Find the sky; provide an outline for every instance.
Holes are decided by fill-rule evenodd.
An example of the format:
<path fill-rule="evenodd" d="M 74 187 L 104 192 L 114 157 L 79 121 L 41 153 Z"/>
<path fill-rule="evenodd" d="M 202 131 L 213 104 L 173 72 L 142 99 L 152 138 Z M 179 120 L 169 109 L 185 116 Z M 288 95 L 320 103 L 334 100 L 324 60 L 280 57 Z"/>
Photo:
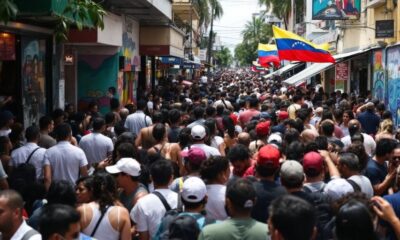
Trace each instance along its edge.
<path fill-rule="evenodd" d="M 261 8 L 258 3 L 258 0 L 219 0 L 223 8 L 224 13 L 221 19 L 214 22 L 214 30 L 220 38 L 223 45 L 231 50 L 231 53 L 234 54 L 234 49 L 236 45 L 242 42 L 241 32 L 244 28 L 247 21 L 251 21 L 253 13 L 259 13 Z M 265 9 L 265 5 L 263 8 Z"/>

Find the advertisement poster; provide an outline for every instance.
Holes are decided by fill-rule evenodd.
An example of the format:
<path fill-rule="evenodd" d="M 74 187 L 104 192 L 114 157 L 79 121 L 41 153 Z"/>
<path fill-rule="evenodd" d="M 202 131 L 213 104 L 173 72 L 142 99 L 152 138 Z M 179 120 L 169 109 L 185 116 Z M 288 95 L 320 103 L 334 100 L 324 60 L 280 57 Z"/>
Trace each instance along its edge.
<path fill-rule="evenodd" d="M 344 92 L 346 83 L 349 79 L 349 63 L 347 62 L 340 62 L 342 63 L 337 63 L 335 67 L 335 91 L 339 90 L 342 92 Z"/>
<path fill-rule="evenodd" d="M 380 100 L 381 101 L 386 101 L 385 97 L 386 89 L 385 73 L 384 69 L 383 52 L 382 50 L 378 50 L 373 52 L 373 87 L 372 91 L 373 97 Z"/>
<path fill-rule="evenodd" d="M 33 124 L 39 125 L 39 118 L 46 112 L 45 105 L 45 68 L 45 48 L 46 44 L 45 40 L 41 40 L 33 38 L 22 38 L 21 42 L 22 50 L 22 81 L 23 91 L 22 98 L 24 121 L 24 126 L 29 126 Z"/>
<path fill-rule="evenodd" d="M 13 61 L 16 59 L 15 40 L 15 35 L 7 33 L 1 33 L 0 36 L 0 61 Z"/>
<path fill-rule="evenodd" d="M 400 48 L 398 47 L 387 48 L 387 71 L 388 77 L 387 75 L 388 82 L 387 80 L 388 88 L 388 109 L 393 115 L 393 120 L 396 128 L 400 123 L 400 71 L 399 67 L 400 61 Z"/>
<path fill-rule="evenodd" d="M 313 0 L 312 11 L 312 20 L 335 20 L 354 19 L 358 19 L 361 11 L 361 0 Z"/>

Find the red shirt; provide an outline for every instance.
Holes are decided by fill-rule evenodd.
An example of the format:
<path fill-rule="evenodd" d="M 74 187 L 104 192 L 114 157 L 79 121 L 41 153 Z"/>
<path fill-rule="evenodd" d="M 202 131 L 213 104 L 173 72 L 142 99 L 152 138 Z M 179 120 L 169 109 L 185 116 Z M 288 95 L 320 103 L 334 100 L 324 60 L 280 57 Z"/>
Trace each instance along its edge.
<path fill-rule="evenodd" d="M 244 126 L 255 116 L 260 115 L 260 111 L 254 109 L 250 109 L 245 111 L 241 113 L 240 112 L 239 118 L 240 124 L 241 122 L 242 126 Z"/>

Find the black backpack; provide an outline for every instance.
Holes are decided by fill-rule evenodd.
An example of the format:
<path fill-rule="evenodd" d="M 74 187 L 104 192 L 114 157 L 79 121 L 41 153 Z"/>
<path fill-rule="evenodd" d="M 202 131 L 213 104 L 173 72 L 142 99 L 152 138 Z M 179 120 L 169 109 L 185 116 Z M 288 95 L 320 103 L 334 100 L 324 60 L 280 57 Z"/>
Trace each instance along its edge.
<path fill-rule="evenodd" d="M 10 187 L 18 191 L 23 191 L 23 188 L 27 187 L 27 186 L 36 182 L 37 181 L 36 176 L 36 169 L 33 164 L 29 163 L 33 155 L 36 151 L 40 149 L 40 146 L 32 151 L 25 162 L 15 167 L 12 172 L 9 179 L 10 185 Z"/>

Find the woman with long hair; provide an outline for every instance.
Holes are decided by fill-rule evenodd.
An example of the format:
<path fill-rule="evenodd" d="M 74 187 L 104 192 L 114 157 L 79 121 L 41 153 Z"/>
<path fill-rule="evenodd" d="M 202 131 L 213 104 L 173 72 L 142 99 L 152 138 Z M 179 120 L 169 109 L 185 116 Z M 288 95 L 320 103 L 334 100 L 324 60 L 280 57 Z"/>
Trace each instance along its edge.
<path fill-rule="evenodd" d="M 339 126 L 340 127 L 342 131 L 344 136 L 348 136 L 349 135 L 349 131 L 348 126 L 350 120 L 354 119 L 354 115 L 352 111 L 350 110 L 346 110 L 345 112 L 344 110 L 342 117 L 342 121 Z"/>
<path fill-rule="evenodd" d="M 81 205 L 78 209 L 81 216 L 80 224 L 83 233 L 97 239 L 119 240 L 117 239 L 126 240 L 131 240 L 131 224 L 128 211 L 124 207 L 118 206 L 119 204 L 117 197 L 117 186 L 113 176 L 103 172 L 99 172 L 94 175 L 93 180 L 93 201 L 87 204 Z"/>
<path fill-rule="evenodd" d="M 380 123 L 378 132 L 375 137 L 375 141 L 377 142 L 381 139 L 384 138 L 388 138 L 393 139 L 394 137 L 394 128 L 393 121 L 390 119 L 385 119 Z"/>

